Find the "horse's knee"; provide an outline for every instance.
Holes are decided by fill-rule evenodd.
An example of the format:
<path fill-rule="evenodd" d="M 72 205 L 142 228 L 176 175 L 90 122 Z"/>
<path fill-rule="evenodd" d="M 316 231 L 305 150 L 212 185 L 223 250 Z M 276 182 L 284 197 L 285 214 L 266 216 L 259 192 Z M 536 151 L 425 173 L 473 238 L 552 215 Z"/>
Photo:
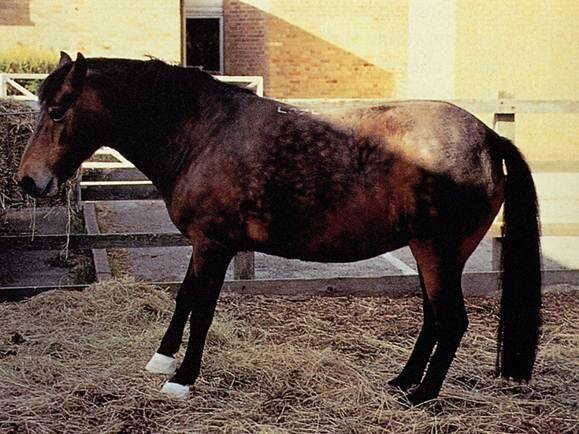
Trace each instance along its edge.
<path fill-rule="evenodd" d="M 434 318 L 427 318 L 425 317 L 422 324 L 421 333 L 428 337 L 436 338 L 437 330 L 437 324 Z"/>
<path fill-rule="evenodd" d="M 455 316 L 453 319 L 452 325 L 455 330 L 457 334 L 464 334 L 468 328 L 469 322 L 468 316 L 467 316 L 466 312 L 460 314 Z"/>

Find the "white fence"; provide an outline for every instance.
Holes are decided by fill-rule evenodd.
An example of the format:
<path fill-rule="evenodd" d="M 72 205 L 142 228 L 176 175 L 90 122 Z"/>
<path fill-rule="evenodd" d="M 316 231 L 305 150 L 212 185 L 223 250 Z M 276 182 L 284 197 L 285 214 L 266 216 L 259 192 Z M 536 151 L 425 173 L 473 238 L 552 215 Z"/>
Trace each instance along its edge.
<path fill-rule="evenodd" d="M 35 80 L 43 80 L 48 74 L 18 73 L 0 73 L 0 98 L 8 98 L 20 100 L 36 100 L 37 98 L 35 94 L 31 92 L 16 80 L 22 80 L 26 81 Z"/>
<path fill-rule="evenodd" d="M 36 100 L 37 98 L 35 94 L 31 92 L 23 85 L 22 81 L 41 80 L 45 79 L 48 74 L 30 73 L 0 73 L 0 98 L 9 98 L 19 100 Z M 221 81 L 238 85 L 238 86 L 248 88 L 260 96 L 263 96 L 263 77 L 259 76 L 215 76 L 215 78 Z"/>

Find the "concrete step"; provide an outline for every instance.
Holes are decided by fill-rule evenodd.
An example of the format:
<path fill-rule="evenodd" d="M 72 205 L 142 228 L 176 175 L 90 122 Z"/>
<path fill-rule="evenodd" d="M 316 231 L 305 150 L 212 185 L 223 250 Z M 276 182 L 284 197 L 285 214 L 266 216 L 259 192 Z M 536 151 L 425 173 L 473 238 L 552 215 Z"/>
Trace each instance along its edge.
<path fill-rule="evenodd" d="M 82 180 L 94 182 L 97 181 L 148 181 L 147 177 L 137 169 L 133 167 L 103 168 L 88 167 L 83 169 L 82 174 Z"/>
<path fill-rule="evenodd" d="M 161 199 L 161 195 L 153 184 L 149 181 L 82 181 L 80 186 L 81 188 L 81 199 L 84 201 L 106 201 L 129 200 L 142 200 Z"/>

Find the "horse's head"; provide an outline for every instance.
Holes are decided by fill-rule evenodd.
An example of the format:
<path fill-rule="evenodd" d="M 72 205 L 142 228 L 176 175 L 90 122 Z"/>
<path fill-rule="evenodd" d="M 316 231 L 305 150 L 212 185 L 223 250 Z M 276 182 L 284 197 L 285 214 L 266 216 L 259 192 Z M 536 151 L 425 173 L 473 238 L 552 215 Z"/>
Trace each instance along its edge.
<path fill-rule="evenodd" d="M 81 163 L 105 143 L 110 114 L 106 108 L 97 86 L 91 82 L 91 74 L 87 72 L 87 61 L 79 52 L 75 62 L 66 54 L 62 52 L 58 67 L 44 80 L 39 91 L 39 101 L 40 111 L 35 129 L 23 154 L 18 173 L 19 184 L 30 195 L 36 197 L 56 195 L 60 185 L 75 173 Z"/>

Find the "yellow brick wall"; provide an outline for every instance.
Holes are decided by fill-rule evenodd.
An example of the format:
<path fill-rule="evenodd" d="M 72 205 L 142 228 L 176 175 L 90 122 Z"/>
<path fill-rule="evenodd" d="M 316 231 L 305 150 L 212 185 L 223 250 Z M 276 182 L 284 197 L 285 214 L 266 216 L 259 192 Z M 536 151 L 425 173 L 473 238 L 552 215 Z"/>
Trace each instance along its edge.
<path fill-rule="evenodd" d="M 456 98 L 493 99 L 503 92 L 517 99 L 556 100 L 579 100 L 579 2 L 575 0 L 527 0 L 515 2 L 500 0 L 475 1 L 471 0 L 457 0 L 457 39 L 456 43 L 455 88 Z M 516 141 L 530 160 L 551 159 L 558 160 L 579 159 L 579 114 L 517 114 L 516 119 Z"/>
<path fill-rule="evenodd" d="M 264 77 L 265 84 L 268 88 L 268 96 L 270 87 L 268 76 L 267 46 L 266 29 L 266 14 L 259 9 L 237 0 L 225 0 L 224 5 L 224 69 L 226 75 L 260 75 Z"/>
<path fill-rule="evenodd" d="M 259 74 L 265 77 L 266 95 L 283 98 L 406 98 L 408 46 L 408 0 L 335 0 L 331 1 L 313 0 L 226 0 L 225 5 L 226 41 L 225 66 L 227 74 Z M 463 99 L 494 99 L 501 95 L 509 95 L 517 99 L 579 99 L 579 2 L 572 0 L 524 0 L 517 2 L 506 2 L 502 0 L 456 0 L 456 21 L 447 23 L 456 27 L 454 63 L 444 66 L 452 76 L 454 91 L 450 98 Z M 516 139 L 529 159 L 579 159 L 579 116 L 574 114 L 517 114 Z M 487 123 L 492 123 L 492 114 L 478 114 Z M 432 50 L 437 50 L 435 34 Z"/>
<path fill-rule="evenodd" d="M 294 2 L 285 0 L 226 0 L 225 5 L 225 73 L 233 75 L 253 72 L 264 76 L 266 95 L 283 98 L 400 98 L 405 92 L 407 31 L 407 0 L 401 0 L 302 0 Z"/>
<path fill-rule="evenodd" d="M 181 17 L 179 0 L 141 0 L 137 2 L 133 0 L 69 0 L 65 1 L 49 0 L 4 0 L 2 7 L 15 13 L 0 20 L 0 52 L 13 50 L 17 48 L 31 48 L 38 51 L 56 51 L 63 50 L 71 52 L 81 51 L 88 56 L 121 57 L 141 58 L 150 55 L 170 61 L 181 61 Z M 28 3 L 28 8 L 22 8 L 22 3 Z"/>

